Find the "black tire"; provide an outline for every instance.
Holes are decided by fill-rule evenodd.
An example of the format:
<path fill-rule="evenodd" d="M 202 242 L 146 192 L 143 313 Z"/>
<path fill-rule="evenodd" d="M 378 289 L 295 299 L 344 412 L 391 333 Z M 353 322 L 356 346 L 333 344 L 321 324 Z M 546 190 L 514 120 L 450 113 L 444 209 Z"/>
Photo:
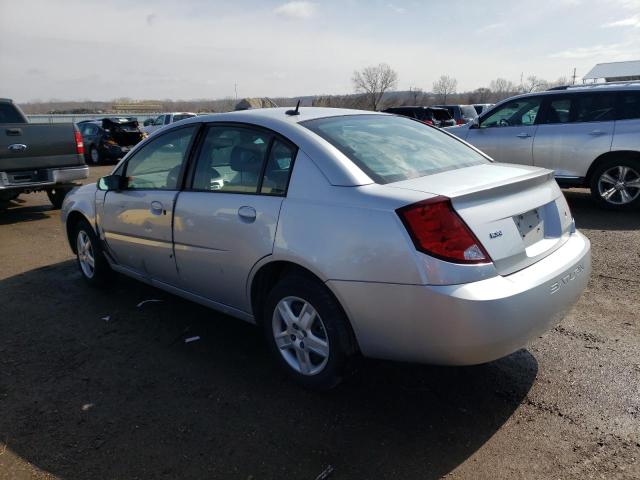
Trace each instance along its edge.
<path fill-rule="evenodd" d="M 60 209 L 64 200 L 64 199 L 71 189 L 67 187 L 65 188 L 54 188 L 47 190 L 47 195 L 51 203 L 55 209 Z"/>
<path fill-rule="evenodd" d="M 112 270 L 103 254 L 101 245 L 90 224 L 85 220 L 79 220 L 75 226 L 72 240 L 76 254 L 77 263 L 82 276 L 87 283 L 93 287 L 100 287 L 106 284 L 112 274 Z M 91 252 L 93 256 L 94 264 L 92 273 L 89 273 L 83 266 L 83 261 L 80 243 L 78 239 L 81 234 L 85 234 L 90 244 Z"/>
<path fill-rule="evenodd" d="M 92 145 L 89 150 L 88 155 L 88 160 L 91 164 L 95 165 L 99 165 L 103 163 L 104 161 L 104 157 L 101 151 L 94 145 Z"/>
<path fill-rule="evenodd" d="M 353 357 L 356 351 L 356 343 L 346 315 L 333 295 L 322 283 L 308 276 L 295 273 L 283 277 L 268 294 L 263 310 L 262 325 L 265 338 L 276 361 L 289 377 L 302 386 L 317 390 L 327 390 L 338 385 L 351 370 Z M 279 322 L 283 328 L 287 328 L 280 314 L 275 312 L 280 302 L 293 297 L 307 302 L 318 313 L 313 328 L 318 329 L 313 333 L 314 337 L 328 340 L 328 355 L 325 360 L 316 362 L 318 369 L 324 361 L 324 365 L 318 372 L 305 374 L 293 367 L 285 358 L 284 351 L 295 357 L 294 347 L 281 349 L 276 342 L 273 323 Z M 308 358 L 313 358 L 315 353 L 308 345 L 304 347 L 303 342 L 312 339 L 305 334 L 297 339 L 303 351 L 306 347 Z M 298 328 L 295 334 L 302 333 Z M 278 314 L 277 321 L 273 316 Z"/>
<path fill-rule="evenodd" d="M 590 187 L 592 198 L 600 207 L 613 210 L 626 210 L 635 209 L 640 207 L 640 188 L 630 187 L 626 186 L 626 182 L 640 179 L 640 161 L 632 158 L 619 157 L 604 161 L 597 166 L 592 173 L 590 183 Z M 613 189 L 615 185 L 609 182 L 601 181 L 606 174 L 614 180 L 618 180 L 620 171 L 617 168 L 626 168 L 627 172 L 624 178 L 624 186 L 620 186 L 620 190 L 617 191 L 607 200 L 600 191 L 609 186 Z M 622 189 L 633 199 L 625 203 L 622 196 Z"/>

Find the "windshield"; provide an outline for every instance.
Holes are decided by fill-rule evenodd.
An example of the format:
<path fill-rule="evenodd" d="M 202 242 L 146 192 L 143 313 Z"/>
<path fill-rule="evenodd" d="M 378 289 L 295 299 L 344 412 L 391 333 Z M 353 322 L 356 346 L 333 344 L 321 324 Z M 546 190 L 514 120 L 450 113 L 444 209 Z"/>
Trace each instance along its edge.
<path fill-rule="evenodd" d="M 300 123 L 335 146 L 377 183 L 384 184 L 423 176 L 447 170 L 490 162 L 486 158 L 461 142 L 438 130 L 404 117 L 381 115 L 356 115 L 352 116 L 329 117 Z"/>

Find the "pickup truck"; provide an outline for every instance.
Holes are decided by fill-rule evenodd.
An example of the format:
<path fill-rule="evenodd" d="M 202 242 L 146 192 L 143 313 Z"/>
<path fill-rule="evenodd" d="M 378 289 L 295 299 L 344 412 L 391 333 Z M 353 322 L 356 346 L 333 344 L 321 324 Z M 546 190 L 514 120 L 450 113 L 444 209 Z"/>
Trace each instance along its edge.
<path fill-rule="evenodd" d="M 144 133 L 150 134 L 166 125 L 182 120 L 189 118 L 195 117 L 197 115 L 195 113 L 187 112 L 175 112 L 171 113 L 167 113 L 157 116 L 152 122 L 148 123 L 145 122 L 143 129 Z"/>
<path fill-rule="evenodd" d="M 10 99 L 0 99 L 0 209 L 22 194 L 45 190 L 54 208 L 60 208 L 65 196 L 75 185 L 75 181 L 88 177 L 88 169 L 84 159 L 84 148 L 82 138 L 76 126 L 71 123 L 47 124 L 29 124 L 27 119 L 20 109 Z"/>

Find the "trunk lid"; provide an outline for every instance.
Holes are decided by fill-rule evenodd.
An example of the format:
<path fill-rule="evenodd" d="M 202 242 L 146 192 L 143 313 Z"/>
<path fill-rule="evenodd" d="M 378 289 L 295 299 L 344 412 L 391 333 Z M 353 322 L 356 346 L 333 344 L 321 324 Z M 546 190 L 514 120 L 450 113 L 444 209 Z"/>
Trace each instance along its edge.
<path fill-rule="evenodd" d="M 524 268 L 542 259 L 560 247 L 570 236 L 572 225 L 572 218 L 567 204 L 550 170 L 518 165 L 493 163 L 463 168 L 389 184 L 388 187 L 405 189 L 449 197 L 455 210 L 466 223 L 490 255 L 499 274 L 508 275 Z"/>

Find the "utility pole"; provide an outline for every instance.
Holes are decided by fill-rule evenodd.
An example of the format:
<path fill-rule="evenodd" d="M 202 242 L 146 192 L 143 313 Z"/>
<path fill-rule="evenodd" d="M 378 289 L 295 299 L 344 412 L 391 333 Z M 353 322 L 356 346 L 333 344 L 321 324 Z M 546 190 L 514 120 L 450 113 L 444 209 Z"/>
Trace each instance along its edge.
<path fill-rule="evenodd" d="M 238 87 L 237 81 L 234 85 L 235 93 L 235 99 L 237 103 L 238 98 L 237 85 Z"/>
<path fill-rule="evenodd" d="M 576 75 L 576 69 L 575 66 L 573 70 L 572 81 L 572 85 L 575 85 Z"/>

